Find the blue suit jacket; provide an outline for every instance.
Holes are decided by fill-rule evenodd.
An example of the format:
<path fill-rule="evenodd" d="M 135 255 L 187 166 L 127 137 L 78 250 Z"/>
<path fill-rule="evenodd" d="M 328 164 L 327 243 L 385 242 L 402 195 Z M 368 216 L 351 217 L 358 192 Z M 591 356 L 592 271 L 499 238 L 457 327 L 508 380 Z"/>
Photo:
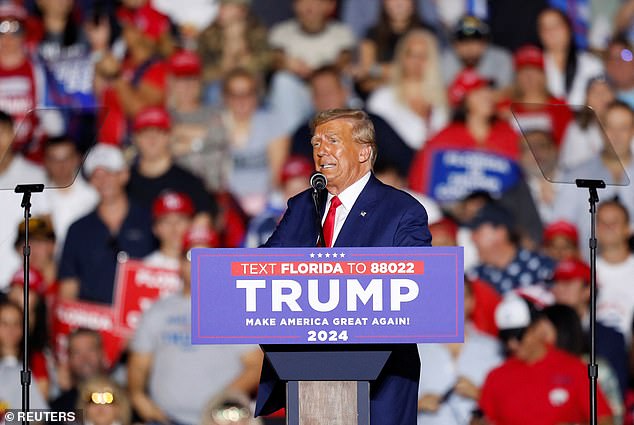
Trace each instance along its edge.
<path fill-rule="evenodd" d="M 346 247 L 416 246 L 431 246 L 431 237 L 427 223 L 427 214 L 423 206 L 410 195 L 380 182 L 375 176 L 371 175 L 370 179 L 353 206 L 333 246 Z M 371 424 L 376 425 L 416 425 L 418 386 L 420 362 L 415 344 L 392 344 L 388 345 L 349 345 L 333 346 L 333 350 L 392 350 L 391 355 L 377 380 L 371 383 Z M 319 229 L 310 189 L 290 199 L 288 203 L 288 208 L 274 233 L 264 246 L 269 247 L 312 247 L 316 245 Z M 269 414 L 285 406 L 285 384 L 279 381 L 272 367 L 265 358 L 257 398 L 256 415 Z M 326 200 L 324 196 L 321 200 L 321 211 L 323 211 Z M 311 345 L 294 348 L 310 350 Z"/>

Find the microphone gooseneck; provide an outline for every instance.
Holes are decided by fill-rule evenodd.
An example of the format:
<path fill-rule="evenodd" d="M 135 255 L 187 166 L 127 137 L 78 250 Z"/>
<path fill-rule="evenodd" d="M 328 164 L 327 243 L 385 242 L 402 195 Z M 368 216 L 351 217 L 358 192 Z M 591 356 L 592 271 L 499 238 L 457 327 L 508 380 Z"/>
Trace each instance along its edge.
<path fill-rule="evenodd" d="M 315 224 L 318 231 L 316 246 L 324 246 L 324 241 L 323 230 L 321 222 L 323 211 L 321 211 L 319 199 L 320 198 L 320 194 L 327 185 L 327 179 L 325 175 L 319 172 L 314 172 L 311 176 L 310 180 L 310 184 L 313 189 L 312 193 L 312 197 L 315 209 Z"/>

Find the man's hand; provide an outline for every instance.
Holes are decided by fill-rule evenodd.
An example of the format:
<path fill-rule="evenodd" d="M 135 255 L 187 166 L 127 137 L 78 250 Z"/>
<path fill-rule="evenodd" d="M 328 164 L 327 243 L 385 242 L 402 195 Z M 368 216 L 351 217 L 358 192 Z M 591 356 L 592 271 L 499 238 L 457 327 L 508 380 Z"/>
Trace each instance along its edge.
<path fill-rule="evenodd" d="M 454 388 L 455 392 L 461 396 L 475 400 L 478 400 L 480 393 L 479 389 L 473 382 L 468 379 L 464 377 L 460 377 L 457 382 Z"/>
<path fill-rule="evenodd" d="M 441 396 L 437 394 L 425 394 L 419 399 L 418 404 L 418 410 L 425 412 L 433 413 L 437 412 L 440 406 L 440 402 Z"/>

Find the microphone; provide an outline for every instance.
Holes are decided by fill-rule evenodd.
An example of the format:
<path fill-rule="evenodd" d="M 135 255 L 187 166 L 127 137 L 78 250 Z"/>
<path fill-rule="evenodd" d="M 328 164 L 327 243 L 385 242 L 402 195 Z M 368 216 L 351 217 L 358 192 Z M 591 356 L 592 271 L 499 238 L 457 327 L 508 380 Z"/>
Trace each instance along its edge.
<path fill-rule="evenodd" d="M 324 246 L 324 242 L 323 229 L 321 222 L 323 212 L 320 207 L 319 196 L 325 188 L 327 184 L 327 179 L 325 175 L 319 172 L 314 172 L 310 178 L 310 184 L 313 189 L 312 193 L 312 197 L 314 205 L 315 211 L 315 224 L 318 231 L 317 241 L 316 246 Z"/>
<path fill-rule="evenodd" d="M 327 185 L 327 179 L 325 175 L 319 172 L 315 172 L 311 175 L 310 180 L 310 184 L 313 189 L 317 191 L 320 191 L 324 189 Z"/>

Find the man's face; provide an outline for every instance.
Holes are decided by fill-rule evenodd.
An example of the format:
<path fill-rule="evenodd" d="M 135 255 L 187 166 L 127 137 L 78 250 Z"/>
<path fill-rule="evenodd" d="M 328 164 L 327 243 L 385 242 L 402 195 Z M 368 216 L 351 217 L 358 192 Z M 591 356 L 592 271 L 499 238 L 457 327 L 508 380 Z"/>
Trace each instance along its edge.
<path fill-rule="evenodd" d="M 313 32 L 321 31 L 323 28 L 327 20 L 329 15 L 333 10 L 334 4 L 332 0 L 295 0 L 293 4 L 294 9 L 297 19 L 306 30 Z"/>
<path fill-rule="evenodd" d="M 79 334 L 74 336 L 69 340 L 68 353 L 68 358 L 70 370 L 73 377 L 78 381 L 82 381 L 97 375 L 103 371 L 103 354 L 97 341 L 96 336 L 88 334 Z"/>
<path fill-rule="evenodd" d="M 324 73 L 313 78 L 311 82 L 311 86 L 314 108 L 318 111 L 341 108 L 345 107 L 347 95 L 346 91 L 341 83 L 335 75 Z"/>
<path fill-rule="evenodd" d="M 90 184 L 95 188 L 99 195 L 101 201 L 108 200 L 120 195 L 124 192 L 124 188 L 127 183 L 129 175 L 128 170 L 116 171 L 109 170 L 103 167 L 98 167 L 92 174 L 90 177 Z"/>
<path fill-rule="evenodd" d="M 539 323 L 534 323 L 523 330 L 522 333 L 515 338 L 511 338 L 504 341 L 504 345 L 507 350 L 508 354 L 513 356 L 525 362 L 533 362 L 544 347 L 544 343 L 542 339 Z"/>
<path fill-rule="evenodd" d="M 560 261 L 564 259 L 569 259 L 575 257 L 578 253 L 578 248 L 575 242 L 569 238 L 563 235 L 555 235 L 544 247 L 545 253 L 556 261 Z"/>
<path fill-rule="evenodd" d="M 371 147 L 357 142 L 353 140 L 351 122 L 346 119 L 335 119 L 317 126 L 313 137 L 311 141 L 316 169 L 324 174 L 328 181 L 328 191 L 336 196 L 371 170 L 370 158 L 371 154 Z"/>
<path fill-rule="evenodd" d="M 249 119 L 256 110 L 258 106 L 258 99 L 256 82 L 251 79 L 244 76 L 238 76 L 233 78 L 229 81 L 223 94 L 224 102 L 233 115 L 238 120 L 242 120 Z"/>
<path fill-rule="evenodd" d="M 556 281 L 551 289 L 556 303 L 566 305 L 576 309 L 587 304 L 589 299 L 589 286 L 585 284 L 583 280 L 579 278 L 565 281 Z"/>
<path fill-rule="evenodd" d="M 454 42 L 454 48 L 457 55 L 465 67 L 475 67 L 479 62 L 487 47 L 487 42 L 480 39 L 466 39 Z"/>
<path fill-rule="evenodd" d="M 628 240 L 630 232 L 629 228 L 629 224 L 623 211 L 617 206 L 610 204 L 604 204 L 599 207 L 597 213 L 597 236 L 599 247 L 620 245 L 624 243 Z"/>
<path fill-rule="evenodd" d="M 48 147 L 45 152 L 44 159 L 44 166 L 49 177 L 55 186 L 64 187 L 69 185 L 73 182 L 80 164 L 80 157 L 73 143 L 69 141 L 68 143 L 62 143 Z"/>
<path fill-rule="evenodd" d="M 141 158 L 151 161 L 152 160 L 163 158 L 170 155 L 170 146 L 169 132 L 163 129 L 155 127 L 148 127 L 137 132 L 134 136 L 136 145 L 138 148 Z"/>
<path fill-rule="evenodd" d="M 480 225 L 472 231 L 472 239 L 480 255 L 482 260 L 486 260 L 487 256 L 486 253 L 495 252 L 496 249 L 503 240 L 504 234 L 504 226 L 496 226 L 491 223 L 487 222 Z"/>
<path fill-rule="evenodd" d="M 156 220 L 154 227 L 154 233 L 162 244 L 168 244 L 175 247 L 180 247 L 184 236 L 191 223 L 191 218 L 185 214 L 177 212 L 171 212 L 165 214 Z"/>

